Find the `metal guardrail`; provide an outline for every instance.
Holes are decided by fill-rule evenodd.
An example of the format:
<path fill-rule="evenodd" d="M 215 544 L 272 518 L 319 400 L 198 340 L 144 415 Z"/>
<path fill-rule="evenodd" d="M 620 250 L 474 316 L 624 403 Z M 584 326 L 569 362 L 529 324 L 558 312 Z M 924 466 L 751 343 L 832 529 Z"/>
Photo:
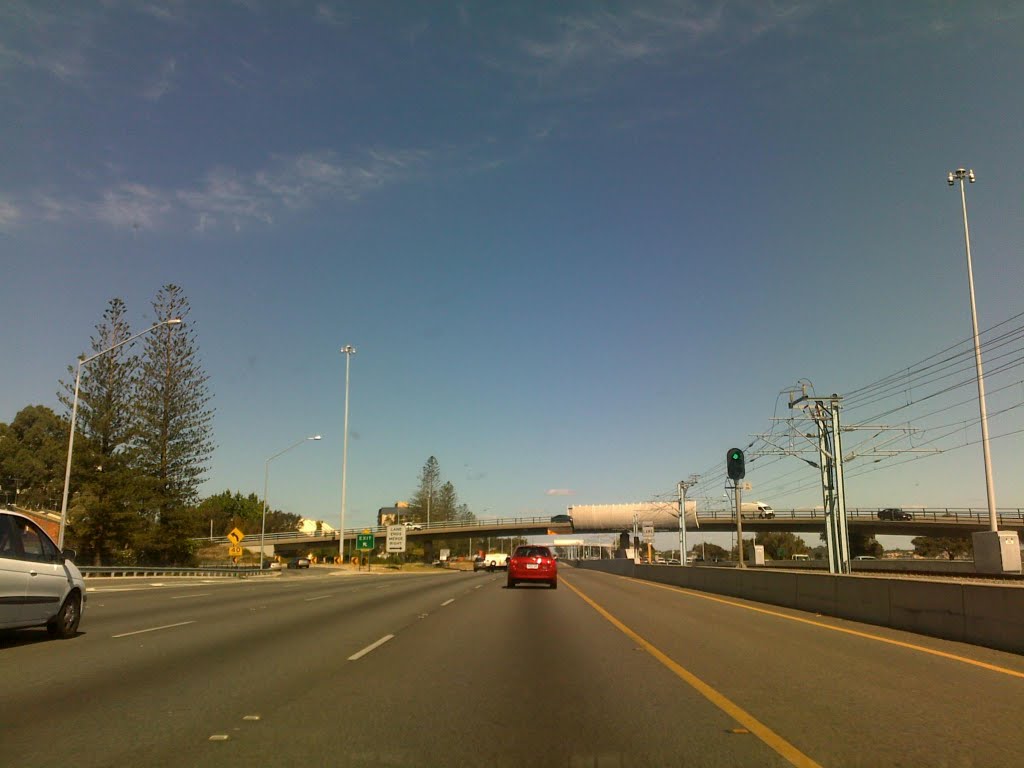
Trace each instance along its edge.
<path fill-rule="evenodd" d="M 78 566 L 83 575 L 88 578 L 99 577 L 131 576 L 140 577 L 175 576 L 239 576 L 260 575 L 260 568 L 248 566 L 178 567 L 121 566 L 111 567 L 83 566 Z"/>

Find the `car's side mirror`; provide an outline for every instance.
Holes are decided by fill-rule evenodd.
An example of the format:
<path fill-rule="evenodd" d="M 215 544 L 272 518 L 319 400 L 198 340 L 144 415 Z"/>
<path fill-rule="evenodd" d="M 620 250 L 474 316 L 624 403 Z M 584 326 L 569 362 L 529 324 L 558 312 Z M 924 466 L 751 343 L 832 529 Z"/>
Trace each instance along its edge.
<path fill-rule="evenodd" d="M 66 560 L 74 562 L 77 554 L 76 550 L 69 548 L 62 550 L 62 560 Z"/>

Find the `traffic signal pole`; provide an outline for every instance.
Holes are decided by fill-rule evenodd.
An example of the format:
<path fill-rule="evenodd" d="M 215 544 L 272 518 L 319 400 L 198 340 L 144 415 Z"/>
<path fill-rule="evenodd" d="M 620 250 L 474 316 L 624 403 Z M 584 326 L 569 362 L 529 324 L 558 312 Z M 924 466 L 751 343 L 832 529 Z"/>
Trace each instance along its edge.
<path fill-rule="evenodd" d="M 742 494 L 740 482 L 745 476 L 745 459 L 744 452 L 738 448 L 734 448 L 727 450 L 727 475 L 734 482 L 735 506 L 738 552 L 738 568 L 745 568 L 742 532 Z"/>
<path fill-rule="evenodd" d="M 742 491 L 738 479 L 734 484 L 736 519 L 738 554 L 738 568 L 745 568 L 743 542 L 742 519 Z"/>

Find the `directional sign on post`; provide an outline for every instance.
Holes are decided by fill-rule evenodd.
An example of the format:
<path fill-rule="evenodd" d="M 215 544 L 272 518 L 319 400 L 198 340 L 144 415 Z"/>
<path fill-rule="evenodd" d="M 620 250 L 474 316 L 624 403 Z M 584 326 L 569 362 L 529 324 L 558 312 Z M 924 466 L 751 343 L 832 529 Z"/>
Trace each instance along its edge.
<path fill-rule="evenodd" d="M 651 522 L 645 522 L 643 525 L 643 539 L 644 543 L 651 544 L 654 540 L 654 524 Z"/>
<path fill-rule="evenodd" d="M 389 525 L 386 530 L 386 551 L 389 553 L 404 553 L 406 550 L 406 526 L 402 525 Z"/>
<path fill-rule="evenodd" d="M 236 527 L 226 536 L 233 544 L 237 546 L 244 539 L 245 535 L 240 529 Z"/>
<path fill-rule="evenodd" d="M 365 530 L 361 533 L 357 534 L 357 548 L 361 551 L 369 551 L 374 549 L 374 535 L 369 530 Z"/>

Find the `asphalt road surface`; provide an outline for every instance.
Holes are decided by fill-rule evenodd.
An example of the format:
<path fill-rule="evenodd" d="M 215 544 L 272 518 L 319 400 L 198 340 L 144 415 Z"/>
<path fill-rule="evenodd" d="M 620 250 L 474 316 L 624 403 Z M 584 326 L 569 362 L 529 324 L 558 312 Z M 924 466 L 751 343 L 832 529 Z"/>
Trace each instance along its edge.
<path fill-rule="evenodd" d="M 504 588 L 504 574 L 455 572 L 349 575 L 318 569 L 244 581 L 129 579 L 94 582 L 78 638 L 54 642 L 36 630 L 0 633 L 0 766 L 601 766 L 1010 766 L 1024 762 L 1024 657 L 562 566 L 560 588 Z"/>

